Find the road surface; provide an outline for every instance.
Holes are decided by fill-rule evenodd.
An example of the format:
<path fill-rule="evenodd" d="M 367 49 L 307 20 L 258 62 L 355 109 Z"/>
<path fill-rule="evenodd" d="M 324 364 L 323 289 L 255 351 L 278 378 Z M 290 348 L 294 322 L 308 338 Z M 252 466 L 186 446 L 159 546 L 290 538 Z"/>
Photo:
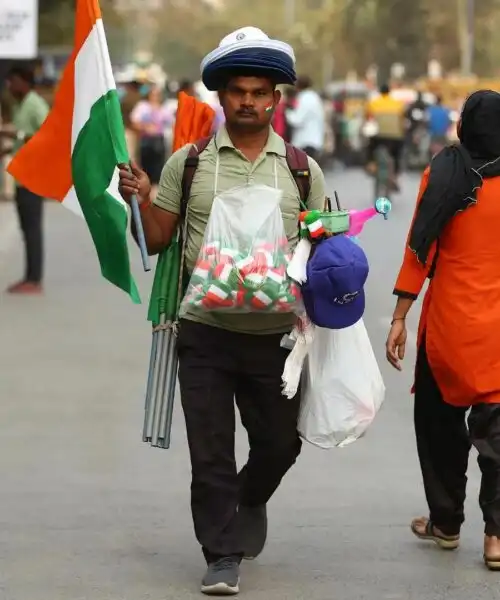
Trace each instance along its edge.
<path fill-rule="evenodd" d="M 49 203 L 46 213 L 47 243 L 46 295 L 42 298 L 0 297 L 0 600 L 172 600 L 197 598 L 204 564 L 192 531 L 189 504 L 190 470 L 182 415 L 177 404 L 171 451 L 152 450 L 141 442 L 143 400 L 150 339 L 144 307 L 137 307 L 100 277 L 90 238 L 82 222 L 61 207 Z M 306 445 L 300 460 L 270 504 L 269 543 L 259 560 L 242 567 L 241 597 L 250 600 L 486 600 L 500 598 L 499 578 L 482 567 L 482 522 L 476 500 L 479 480 L 475 461 L 471 461 L 470 494 L 461 550 L 449 555 L 415 540 L 409 532 L 410 518 L 426 513 L 412 430 L 412 404 L 409 392 L 414 352 L 410 350 L 403 375 L 391 371 L 384 362 L 384 342 L 393 307 L 392 289 L 418 184 L 416 177 L 408 175 L 389 221 L 372 220 L 361 238 L 371 262 L 366 323 L 388 387 L 385 406 L 366 438 L 345 449 L 325 452 Z M 21 273 L 21 252 L 12 205 L 0 205 L 0 286 L 5 287 Z M 370 183 L 360 171 L 336 172 L 327 176 L 331 193 L 336 187 L 344 206 L 363 207 L 370 203 Z M 138 280 L 145 300 L 153 276 L 140 273 Z M 243 461 L 246 447 L 240 431 L 237 456 Z M 141 271 L 137 249 L 133 249 L 136 273 Z M 416 314 L 408 322 L 414 338 Z"/>

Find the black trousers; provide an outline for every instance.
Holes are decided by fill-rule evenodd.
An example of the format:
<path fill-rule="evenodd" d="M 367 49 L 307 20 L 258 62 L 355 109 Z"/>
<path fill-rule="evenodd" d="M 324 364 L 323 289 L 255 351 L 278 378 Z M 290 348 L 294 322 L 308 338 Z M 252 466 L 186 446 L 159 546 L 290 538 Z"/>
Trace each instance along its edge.
<path fill-rule="evenodd" d="M 179 362 L 179 376 L 182 404 L 185 415 L 192 468 L 191 503 L 195 532 L 208 562 L 224 556 L 244 554 L 235 524 L 238 504 L 255 506 L 267 503 L 300 453 L 301 443 L 296 428 L 301 394 L 290 400 L 281 394 L 281 377 L 288 351 L 280 347 L 281 335 L 252 335 L 235 333 L 182 319 L 178 340 Z M 235 458 L 235 399 L 248 437 L 250 449 L 247 463 L 238 474 Z"/>
<path fill-rule="evenodd" d="M 152 136 L 147 138 L 142 138 L 140 145 L 140 158 L 141 166 L 148 176 L 152 185 L 156 185 L 160 182 L 161 173 L 165 164 L 166 158 L 166 146 L 164 136 Z"/>
<path fill-rule="evenodd" d="M 419 349 L 416 372 L 414 418 L 418 453 L 423 477 L 425 492 L 429 508 L 429 516 L 433 523 L 447 535 L 457 535 L 464 520 L 464 504 L 466 493 L 468 458 L 472 444 L 479 452 L 478 462 L 482 475 L 479 503 L 483 514 L 486 535 L 500 537 L 500 404 L 475 404 L 471 409 L 467 419 L 467 408 L 455 407 L 444 401 L 428 363 L 424 340 Z"/>
<path fill-rule="evenodd" d="M 25 269 L 24 280 L 29 282 L 38 283 L 42 282 L 43 270 L 43 233 L 42 229 L 43 213 L 43 198 L 35 194 L 23 187 L 16 187 L 15 198 L 19 220 L 25 246 Z"/>

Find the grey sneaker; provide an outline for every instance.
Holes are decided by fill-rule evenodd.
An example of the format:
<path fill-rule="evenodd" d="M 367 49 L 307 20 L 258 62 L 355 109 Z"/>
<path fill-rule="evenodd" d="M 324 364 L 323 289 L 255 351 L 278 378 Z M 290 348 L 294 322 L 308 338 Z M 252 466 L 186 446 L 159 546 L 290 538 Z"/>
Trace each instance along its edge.
<path fill-rule="evenodd" d="M 201 590 L 203 594 L 216 596 L 235 595 L 239 593 L 239 575 L 240 571 L 239 562 L 235 557 L 225 557 L 209 564 L 206 574 L 202 581 Z"/>
<path fill-rule="evenodd" d="M 254 560 L 262 551 L 265 545 L 267 537 L 267 512 L 266 505 L 254 506 L 256 507 L 240 505 L 238 509 L 238 529 L 244 553 L 245 560 Z"/>

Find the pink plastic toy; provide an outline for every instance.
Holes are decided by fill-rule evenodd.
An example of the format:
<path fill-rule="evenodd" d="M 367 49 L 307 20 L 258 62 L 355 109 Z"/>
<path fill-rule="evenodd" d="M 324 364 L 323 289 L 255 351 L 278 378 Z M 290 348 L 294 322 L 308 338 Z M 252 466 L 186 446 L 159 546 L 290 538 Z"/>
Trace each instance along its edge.
<path fill-rule="evenodd" d="M 359 235 L 362 231 L 366 222 L 367 222 L 379 213 L 374 207 L 362 210 L 349 210 L 350 222 L 350 227 L 347 236 L 355 236 Z"/>

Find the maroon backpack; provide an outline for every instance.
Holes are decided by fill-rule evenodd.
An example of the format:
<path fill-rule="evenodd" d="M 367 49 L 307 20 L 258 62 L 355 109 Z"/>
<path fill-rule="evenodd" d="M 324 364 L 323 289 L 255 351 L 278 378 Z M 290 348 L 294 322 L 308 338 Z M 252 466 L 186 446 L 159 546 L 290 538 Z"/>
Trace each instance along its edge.
<path fill-rule="evenodd" d="M 311 185 L 309 164 L 307 154 L 302 150 L 286 142 L 286 159 L 288 167 L 295 181 L 299 191 L 300 199 L 303 205 L 306 205 L 310 190 Z M 199 163 L 199 157 L 205 150 L 214 136 L 210 136 L 197 141 L 190 149 L 187 157 L 185 161 L 182 183 L 181 216 L 185 217 L 190 194 L 191 188 L 195 173 Z"/>

